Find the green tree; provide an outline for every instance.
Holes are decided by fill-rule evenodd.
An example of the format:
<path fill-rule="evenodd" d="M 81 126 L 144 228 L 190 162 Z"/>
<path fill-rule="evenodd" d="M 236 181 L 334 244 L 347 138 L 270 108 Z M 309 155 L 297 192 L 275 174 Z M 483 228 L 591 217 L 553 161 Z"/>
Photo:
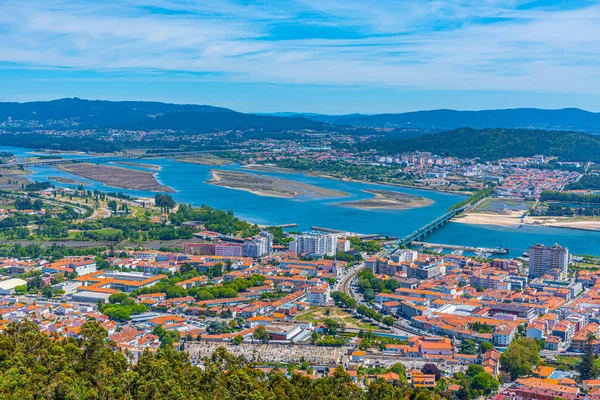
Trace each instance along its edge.
<path fill-rule="evenodd" d="M 482 341 L 479 346 L 479 353 L 483 354 L 492 349 L 494 349 L 494 345 L 492 343 L 488 342 Z"/>
<path fill-rule="evenodd" d="M 244 340 L 244 337 L 241 335 L 236 335 L 233 339 L 233 343 L 236 345 L 240 345 Z"/>
<path fill-rule="evenodd" d="M 264 326 L 260 325 L 259 325 L 255 331 L 253 333 L 253 338 L 263 343 L 267 343 L 270 339 L 270 337 Z"/>
<path fill-rule="evenodd" d="M 51 287 L 48 285 L 47 285 L 42 288 L 42 295 L 47 298 L 52 298 L 53 295 Z"/>
<path fill-rule="evenodd" d="M 466 375 L 470 378 L 472 378 L 481 373 L 485 372 L 483 367 L 477 364 L 470 364 L 468 367 Z"/>
<path fill-rule="evenodd" d="M 119 304 L 123 302 L 124 300 L 128 299 L 128 295 L 124 293 L 114 293 L 116 294 L 111 294 L 108 299 L 111 304 L 115 304 L 119 303 Z"/>
<path fill-rule="evenodd" d="M 513 340 L 505 352 L 500 356 L 500 363 L 503 369 L 509 374 L 512 380 L 531 373 L 533 366 L 537 365 L 540 359 L 539 352 L 539 347 L 534 339 L 521 337 L 515 340 Z"/>
<path fill-rule="evenodd" d="M 597 378 L 600 373 L 600 371 L 596 363 L 597 356 L 594 352 L 593 343 L 596 338 L 591 332 L 587 337 L 587 341 L 585 345 L 583 355 L 580 362 L 578 366 L 578 370 L 580 374 L 580 378 L 583 380 L 592 380 Z"/>
<path fill-rule="evenodd" d="M 491 375 L 484 372 L 480 372 L 480 373 L 474 376 L 471 381 L 471 388 L 485 395 L 488 395 L 498 390 L 499 386 L 499 381 Z"/>
<path fill-rule="evenodd" d="M 394 318 L 390 316 L 387 316 L 383 317 L 382 321 L 385 325 L 389 326 L 393 326 L 395 321 L 394 322 Z"/>
<path fill-rule="evenodd" d="M 472 340 L 468 339 L 461 341 L 460 349 L 460 353 L 462 354 L 466 354 L 473 355 L 477 354 L 477 347 L 476 343 Z"/>
<path fill-rule="evenodd" d="M 15 288 L 15 293 L 18 295 L 22 295 L 26 293 L 27 291 L 27 286 L 25 285 L 21 285 L 16 287 Z"/>

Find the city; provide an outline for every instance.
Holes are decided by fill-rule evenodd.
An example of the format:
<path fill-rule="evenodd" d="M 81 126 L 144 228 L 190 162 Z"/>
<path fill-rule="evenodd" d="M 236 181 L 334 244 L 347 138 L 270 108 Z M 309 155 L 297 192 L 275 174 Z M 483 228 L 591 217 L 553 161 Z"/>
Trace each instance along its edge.
<path fill-rule="evenodd" d="M 2 0 L 0 8 L 0 400 L 579 400 L 600 400 L 600 49 L 600 0 L 402 0 L 142 0 L 136 1 Z"/>
<path fill-rule="evenodd" d="M 580 378 L 581 371 L 572 361 L 583 357 L 590 345 L 596 353 L 600 342 L 589 337 L 600 333 L 597 258 L 571 255 L 566 247 L 533 243 L 525 253 L 501 258 L 482 252 L 470 256 L 458 248 L 452 251 L 422 246 L 405 247 L 380 236 L 341 232 L 296 232 L 278 227 L 258 227 L 237 223 L 240 236 L 220 233 L 234 215 L 176 204 L 168 194 L 142 200 L 115 194 L 55 188 L 39 184 L 24 195 L 5 195 L 4 223 L 24 218 L 28 228 L 35 219 L 55 214 L 65 220 L 65 209 L 73 210 L 75 222 L 87 211 L 88 220 L 121 220 L 120 234 L 126 233 L 125 223 L 146 220 L 152 227 L 142 228 L 141 236 L 167 238 L 165 230 L 171 229 L 179 245 L 154 250 L 136 246 L 68 248 L 62 245 L 49 252 L 33 247 L 5 247 L 0 262 L 1 330 L 16 322 L 31 320 L 41 332 L 59 338 L 78 338 L 81 327 L 89 320 L 97 321 L 134 365 L 147 350 L 154 352 L 167 345 L 188 354 L 192 365 L 204 366 L 205 359 L 222 347 L 233 354 L 242 356 L 263 372 L 284 366 L 290 376 L 297 373 L 315 380 L 342 369 L 358 387 L 367 388 L 372 381 L 401 382 L 413 388 L 428 388 L 456 394 L 466 386 L 483 394 L 497 392 L 518 396 L 549 395 L 566 398 L 580 398 L 582 390 L 593 393 L 597 380 Z M 531 340 L 542 363 L 513 366 L 501 356 L 522 340 Z M 479 390 L 475 379 L 482 372 L 488 382 Z M 67 235 L 71 238 L 98 240 L 95 236 Z M 91 199 L 96 199 L 96 208 L 92 214 Z"/>

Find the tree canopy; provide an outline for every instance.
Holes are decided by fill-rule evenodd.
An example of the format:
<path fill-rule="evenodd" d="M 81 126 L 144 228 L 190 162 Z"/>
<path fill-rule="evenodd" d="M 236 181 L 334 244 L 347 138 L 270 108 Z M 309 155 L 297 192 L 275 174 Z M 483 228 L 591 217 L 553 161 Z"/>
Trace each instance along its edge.
<path fill-rule="evenodd" d="M 297 374 L 288 379 L 281 371 L 274 370 L 266 376 L 242 358 L 234 356 L 221 347 L 203 361 L 204 369 L 192 365 L 184 352 L 176 352 L 168 343 L 155 352 L 145 351 L 135 365 L 128 363 L 126 354 L 119 350 L 115 343 L 108 340 L 107 333 L 95 320 L 82 325 L 79 338 L 53 338 L 40 332 L 34 323 L 25 321 L 7 325 L 0 337 L 0 397 L 4 399 L 115 399 L 251 399 L 296 400 L 379 399 L 408 398 L 430 399 L 437 398 L 431 392 L 419 390 L 417 394 L 404 385 L 394 385 L 381 381 L 373 382 L 366 391 L 353 384 L 350 376 L 340 367 L 330 376 L 314 380 Z"/>

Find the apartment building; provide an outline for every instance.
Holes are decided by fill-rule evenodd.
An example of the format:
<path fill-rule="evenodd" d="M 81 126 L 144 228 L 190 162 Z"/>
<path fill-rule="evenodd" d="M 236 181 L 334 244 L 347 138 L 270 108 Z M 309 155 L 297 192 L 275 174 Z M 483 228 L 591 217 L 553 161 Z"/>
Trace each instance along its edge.
<path fill-rule="evenodd" d="M 562 247 L 557 244 L 551 246 L 547 246 L 540 244 L 536 244 L 529 247 L 529 278 L 534 279 L 555 271 L 558 275 L 557 277 L 561 280 L 566 279 L 569 260 L 569 252 L 567 248 Z"/>

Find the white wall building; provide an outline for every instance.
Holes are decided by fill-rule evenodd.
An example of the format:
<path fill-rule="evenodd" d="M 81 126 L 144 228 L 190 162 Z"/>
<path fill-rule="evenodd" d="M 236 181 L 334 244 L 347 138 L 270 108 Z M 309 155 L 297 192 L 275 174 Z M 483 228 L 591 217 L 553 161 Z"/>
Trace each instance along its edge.
<path fill-rule="evenodd" d="M 329 298 L 330 292 L 330 288 L 327 282 L 325 282 L 321 285 L 315 285 L 310 288 L 307 294 L 307 301 L 312 305 L 325 305 Z"/>
<path fill-rule="evenodd" d="M 416 260 L 418 256 L 418 252 L 414 250 L 406 249 L 400 249 L 393 254 L 391 258 L 394 262 L 398 263 L 403 262 L 407 262 L 412 263 Z"/>
<path fill-rule="evenodd" d="M 562 247 L 557 244 L 553 246 L 546 246 L 541 244 L 537 244 L 529 247 L 529 278 L 532 279 L 540 277 L 554 270 L 558 270 L 559 278 L 563 280 L 567 278 L 567 274 L 569 259 L 569 252 L 567 248 Z"/>
<path fill-rule="evenodd" d="M 330 234 L 326 235 L 307 235 L 296 236 L 293 241 L 289 245 L 289 250 L 298 253 L 320 254 L 332 256 L 335 256 L 337 251 L 337 244 L 338 240 L 337 235 Z"/>
<path fill-rule="evenodd" d="M 253 238 L 252 240 L 248 240 L 244 242 L 244 256 L 248 257 L 257 258 L 270 255 L 271 251 L 272 241 L 272 234 L 266 231 L 261 231 L 258 237 Z"/>

